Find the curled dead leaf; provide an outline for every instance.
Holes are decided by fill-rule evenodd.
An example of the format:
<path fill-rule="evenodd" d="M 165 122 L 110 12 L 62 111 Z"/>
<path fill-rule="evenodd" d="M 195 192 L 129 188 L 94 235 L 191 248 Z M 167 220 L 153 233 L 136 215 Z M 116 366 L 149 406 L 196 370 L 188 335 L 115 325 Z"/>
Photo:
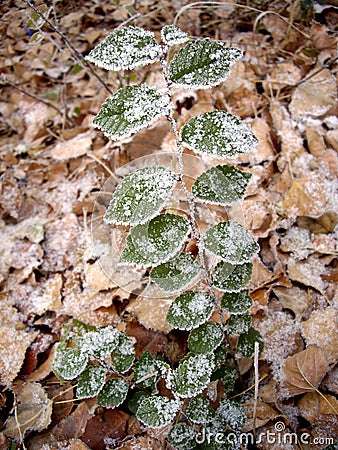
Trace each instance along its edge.
<path fill-rule="evenodd" d="M 297 405 L 299 409 L 302 416 L 311 423 L 315 423 L 319 416 L 326 415 L 338 415 L 338 400 L 334 396 L 330 395 L 326 395 L 315 392 L 309 392 L 304 395 L 300 400 Z"/>
<path fill-rule="evenodd" d="M 326 373 L 328 366 L 328 361 L 324 352 L 320 348 L 315 345 L 310 345 L 305 350 L 287 358 L 284 362 L 281 369 L 284 388 L 288 391 L 289 396 L 294 396 L 302 393 L 315 391 Z"/>
<path fill-rule="evenodd" d="M 7 421 L 4 431 L 5 435 L 19 441 L 30 430 L 41 431 L 48 427 L 51 420 L 52 408 L 52 401 L 48 398 L 46 393 L 42 386 L 38 383 L 24 383 L 17 394 L 17 412 L 15 417 L 11 416 Z"/>

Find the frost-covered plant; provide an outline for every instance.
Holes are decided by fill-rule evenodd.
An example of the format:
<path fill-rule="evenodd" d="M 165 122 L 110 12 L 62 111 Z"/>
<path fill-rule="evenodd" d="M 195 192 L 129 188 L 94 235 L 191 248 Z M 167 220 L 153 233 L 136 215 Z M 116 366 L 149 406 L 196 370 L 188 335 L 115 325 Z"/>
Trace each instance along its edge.
<path fill-rule="evenodd" d="M 96 397 L 99 405 L 112 408 L 124 402 L 131 388 L 134 395 L 129 396 L 128 406 L 145 425 L 155 428 L 169 425 L 179 412 L 184 412 L 185 421 L 172 426 L 168 438 L 177 449 L 197 448 L 195 434 L 202 424 L 211 432 L 238 431 L 244 419 L 240 407 L 235 403 L 223 399 L 215 411 L 205 394 L 211 381 L 222 380 L 227 392 L 234 389 L 236 370 L 228 361 L 228 335 L 237 338 L 236 353 L 249 358 L 253 356 L 255 341 L 261 342 L 261 337 L 251 326 L 250 308 L 252 301 L 246 289 L 252 274 L 252 258 L 258 251 L 258 245 L 247 230 L 235 220 L 217 223 L 201 234 L 195 211 L 197 203 L 226 206 L 243 198 L 251 175 L 232 165 L 217 164 L 199 175 L 189 191 L 183 176 L 183 147 L 191 150 L 202 157 L 228 159 L 252 150 L 258 141 L 241 119 L 224 111 L 214 111 L 192 117 L 178 132 L 174 118 L 174 106 L 172 102 L 172 88 L 208 89 L 226 80 L 233 65 L 243 55 L 241 50 L 207 38 L 190 41 L 188 35 L 170 24 L 161 30 L 162 43 L 158 43 L 151 32 L 133 26 L 116 29 L 87 55 L 87 60 L 107 70 L 128 70 L 160 61 L 166 89 L 160 89 L 146 84 L 122 87 L 104 102 L 92 124 L 114 140 L 125 139 L 163 116 L 168 118 L 176 139 L 178 167 L 177 174 L 170 168 L 156 165 L 139 169 L 124 178 L 115 190 L 104 217 L 105 223 L 128 226 L 129 230 L 119 263 L 149 270 L 150 279 L 166 293 L 177 295 L 168 312 L 167 321 L 176 329 L 189 331 L 188 342 L 188 353 L 174 369 L 160 358 L 146 352 L 134 363 L 133 343 L 127 335 L 112 328 L 95 328 L 73 321 L 72 330 L 66 330 L 56 352 L 54 371 L 63 380 L 78 378 L 77 398 Z M 178 182 L 181 186 L 189 204 L 188 218 L 177 212 L 166 212 L 166 206 Z M 195 239 L 198 247 L 198 256 L 183 250 L 188 237 Z M 171 392 L 170 397 L 159 395 L 157 386 L 161 378 Z M 220 316 L 221 324 L 209 319 L 215 308 Z M 170 55 L 180 44 L 185 44 L 167 64 Z M 230 319 L 225 324 L 223 312 L 230 314 Z M 216 261 L 215 265 L 209 264 L 210 255 Z M 206 288 L 194 289 L 197 282 Z M 122 374 L 130 371 L 133 375 L 126 377 Z M 219 301 L 219 291 L 225 295 Z"/>

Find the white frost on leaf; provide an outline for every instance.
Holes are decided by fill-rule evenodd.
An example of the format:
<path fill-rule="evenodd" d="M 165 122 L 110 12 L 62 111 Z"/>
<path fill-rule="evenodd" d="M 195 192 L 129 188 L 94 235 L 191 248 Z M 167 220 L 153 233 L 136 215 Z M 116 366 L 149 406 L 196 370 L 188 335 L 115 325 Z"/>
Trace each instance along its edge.
<path fill-rule="evenodd" d="M 170 46 L 175 45 L 182 44 L 188 41 L 190 39 L 189 38 L 188 34 L 183 31 L 177 27 L 176 27 L 172 25 L 167 25 L 163 27 L 161 31 L 161 35 L 162 41 L 166 44 Z"/>
<path fill-rule="evenodd" d="M 156 396 L 152 397 L 147 397 L 142 400 L 137 410 L 136 415 L 137 417 L 143 424 L 152 428 L 160 428 L 168 424 L 172 421 L 179 410 L 181 405 L 181 402 L 177 400 L 172 400 L 166 397 L 160 396 Z"/>
<path fill-rule="evenodd" d="M 230 70 L 237 60 L 241 58 L 243 54 L 242 50 L 238 48 L 228 48 L 224 43 L 216 42 L 207 38 L 195 41 L 188 44 L 177 53 L 170 64 L 169 71 L 169 80 L 176 86 L 194 89 L 208 89 L 226 80 L 230 74 Z"/>
<path fill-rule="evenodd" d="M 100 111 L 93 120 L 93 126 L 99 129 L 108 137 L 114 140 L 121 140 L 129 137 L 134 133 L 151 124 L 160 117 L 167 114 L 169 110 L 169 98 L 158 91 L 159 90 L 144 84 L 140 86 L 127 86 L 118 90 L 102 104 Z"/>
<path fill-rule="evenodd" d="M 198 115 L 187 122 L 181 129 L 181 137 L 184 145 L 196 153 L 205 154 L 223 159 L 231 158 L 235 157 L 239 154 L 247 153 L 254 150 L 258 142 L 256 136 L 252 133 L 247 124 L 238 117 L 225 111 L 213 111 Z"/>
<path fill-rule="evenodd" d="M 162 53 L 162 47 L 155 41 L 153 33 L 138 27 L 130 27 L 123 27 L 114 31 L 108 36 L 87 55 L 85 59 L 104 69 L 116 71 L 134 68 L 152 63 L 159 60 Z"/>
<path fill-rule="evenodd" d="M 156 216 L 164 206 L 169 198 L 176 183 L 176 174 L 169 169 L 161 166 L 154 166 L 152 167 L 146 167 L 138 170 L 124 178 L 121 184 L 117 186 L 104 217 L 105 223 L 110 223 L 128 225 L 135 225 L 144 223 Z"/>

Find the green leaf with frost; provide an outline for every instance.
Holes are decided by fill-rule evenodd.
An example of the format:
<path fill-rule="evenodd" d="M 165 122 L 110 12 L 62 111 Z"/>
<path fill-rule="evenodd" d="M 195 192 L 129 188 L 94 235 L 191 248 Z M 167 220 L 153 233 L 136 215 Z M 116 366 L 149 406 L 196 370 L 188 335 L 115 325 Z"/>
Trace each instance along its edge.
<path fill-rule="evenodd" d="M 160 428 L 167 425 L 172 422 L 178 411 L 181 405 L 181 402 L 177 400 L 172 400 L 167 397 L 161 396 L 155 396 L 151 397 L 145 397 L 141 402 L 137 410 L 136 415 L 139 420 L 145 425 L 151 428 Z"/>
<path fill-rule="evenodd" d="M 253 266 L 252 263 L 248 263 L 236 265 L 221 261 L 216 266 L 212 273 L 212 279 L 215 287 L 220 290 L 224 292 L 238 292 L 246 288 L 251 278 Z"/>
<path fill-rule="evenodd" d="M 213 302 L 210 296 L 205 292 L 189 292 L 182 294 L 174 300 L 169 309 L 167 315 L 167 321 L 174 327 L 181 330 L 190 330 L 197 327 L 208 320 L 210 317 L 214 308 Z"/>
<path fill-rule="evenodd" d="M 189 223 L 184 217 L 174 214 L 160 214 L 146 223 L 137 225 L 131 230 L 126 239 L 126 245 L 119 260 L 119 264 L 134 264 L 142 266 L 154 266 L 167 261 L 173 257 L 178 253 L 189 233 L 190 229 Z"/>
<path fill-rule="evenodd" d="M 129 387 L 127 382 L 120 378 L 114 378 L 107 381 L 98 395 L 98 400 L 97 398 L 98 405 L 108 408 L 114 408 L 118 406 L 123 403 L 126 398 L 128 391 Z"/>
<path fill-rule="evenodd" d="M 228 78 L 231 69 L 237 60 L 241 58 L 244 53 L 238 48 L 228 48 L 224 43 L 216 42 L 207 38 L 197 40 L 188 44 L 177 53 L 171 62 L 169 68 L 169 79 L 174 85 L 187 88 L 196 89 L 203 89 L 210 88 L 217 85 Z"/>
<path fill-rule="evenodd" d="M 120 331 L 119 334 L 118 344 L 112 356 L 112 369 L 119 373 L 124 373 L 128 371 L 131 367 L 134 361 L 135 357 L 134 341 L 128 336 L 124 332 Z"/>
<path fill-rule="evenodd" d="M 170 46 L 175 45 L 182 44 L 188 41 L 189 39 L 189 35 L 177 27 L 173 25 L 167 25 L 163 27 L 161 31 L 161 35 L 162 41 L 166 44 Z"/>
<path fill-rule="evenodd" d="M 80 375 L 76 392 L 76 398 L 81 399 L 95 397 L 101 390 L 105 382 L 106 370 L 102 367 L 97 365 L 93 365 L 87 367 Z"/>
<path fill-rule="evenodd" d="M 171 427 L 168 434 L 168 440 L 171 445 L 177 450 L 190 450 L 196 447 L 195 433 L 194 429 L 186 424 L 181 422 Z"/>
<path fill-rule="evenodd" d="M 214 357 L 212 353 L 205 354 L 189 355 L 184 359 L 180 363 L 174 372 L 173 381 L 173 386 L 177 395 L 184 398 L 192 397 L 202 392 L 206 387 L 210 381 L 210 377 L 214 368 Z"/>
<path fill-rule="evenodd" d="M 234 368 L 227 364 L 224 364 L 216 370 L 212 375 L 211 380 L 213 381 L 217 380 L 221 380 L 223 382 L 226 392 L 230 392 L 234 390 L 235 382 L 237 376 L 237 372 Z"/>
<path fill-rule="evenodd" d="M 93 126 L 97 128 L 113 140 L 121 140 L 129 137 L 133 134 L 146 127 L 168 112 L 168 97 L 164 96 L 156 89 L 144 84 L 140 86 L 127 86 L 118 90 L 110 97 L 108 97 L 102 105 L 100 110 L 93 120 Z"/>
<path fill-rule="evenodd" d="M 153 166 L 140 169 L 129 175 L 124 178 L 121 184 L 118 185 L 113 195 L 104 217 L 105 222 L 110 223 L 128 225 L 135 225 L 144 223 L 156 216 L 164 206 L 169 198 L 176 183 L 176 176 L 174 172 L 167 168 L 160 166 Z"/>
<path fill-rule="evenodd" d="M 231 220 L 226 222 L 221 222 L 207 230 L 203 238 L 203 244 L 206 250 L 228 262 L 234 264 L 241 264 L 249 261 L 259 250 L 259 246 L 248 231 L 236 221 Z"/>
<path fill-rule="evenodd" d="M 134 365 L 134 382 L 138 387 L 143 388 L 148 388 L 155 389 L 156 384 L 158 377 L 158 372 L 157 359 L 152 356 L 148 350 L 143 353 L 143 354 Z"/>
<path fill-rule="evenodd" d="M 211 421 L 215 415 L 215 412 L 210 403 L 204 396 L 198 395 L 190 400 L 188 407 L 186 411 L 186 414 L 189 420 L 194 423 L 207 423 Z"/>
<path fill-rule="evenodd" d="M 262 351 L 264 344 L 263 339 L 259 332 L 253 328 L 250 328 L 247 332 L 240 335 L 238 341 L 236 349 L 238 353 L 244 357 L 249 358 L 253 358 L 254 352 L 255 342 L 258 342 L 260 351 Z"/>
<path fill-rule="evenodd" d="M 130 69 L 141 66 L 147 65 L 159 60 L 163 52 L 161 46 L 155 41 L 153 33 L 138 27 L 129 26 L 131 27 L 122 27 L 115 30 L 109 35 L 88 54 L 85 59 L 104 69 L 116 71 Z"/>
<path fill-rule="evenodd" d="M 213 111 L 200 114 L 188 121 L 181 129 L 181 137 L 184 145 L 195 152 L 212 156 L 223 159 L 232 158 L 238 155 L 252 151 L 258 143 L 256 136 L 252 133 L 247 124 L 243 122 L 240 118 L 225 111 Z"/>
<path fill-rule="evenodd" d="M 75 378 L 81 374 L 85 370 L 88 360 L 88 355 L 84 353 L 77 349 L 71 348 L 65 348 L 64 344 L 57 344 L 55 354 L 52 365 L 52 368 L 57 377 L 64 380 L 71 380 Z"/>
<path fill-rule="evenodd" d="M 242 171 L 233 166 L 223 165 L 218 165 L 202 173 L 196 180 L 192 187 L 192 193 L 197 200 L 210 204 L 226 206 L 231 204 L 243 198 L 245 194 L 249 181 L 252 177 L 251 173 Z"/>
<path fill-rule="evenodd" d="M 222 365 L 226 360 L 228 353 L 227 346 L 224 344 L 219 345 L 214 352 L 215 362 L 215 367 L 218 367 Z"/>
<path fill-rule="evenodd" d="M 227 327 L 229 335 L 239 335 L 248 332 L 251 326 L 251 315 L 248 313 L 245 313 L 241 314 L 231 315 L 227 323 Z"/>
<path fill-rule="evenodd" d="M 188 347 L 190 351 L 196 354 L 202 354 L 209 353 L 216 349 L 221 343 L 224 337 L 223 327 L 219 324 L 214 322 L 206 322 L 197 328 L 191 331 L 188 338 Z"/>
<path fill-rule="evenodd" d="M 243 291 L 231 293 L 225 293 L 221 300 L 221 306 L 223 309 L 231 314 L 240 314 L 244 313 L 248 311 L 252 304 L 252 299 L 247 290 L 243 290 Z"/>
<path fill-rule="evenodd" d="M 127 404 L 128 408 L 132 413 L 136 415 L 137 410 L 141 403 L 144 398 L 149 397 L 149 394 L 144 391 L 135 391 L 130 397 Z"/>
<path fill-rule="evenodd" d="M 161 288 L 168 293 L 176 293 L 186 289 L 190 286 L 198 279 L 200 272 L 199 266 L 195 258 L 189 253 L 181 253 L 167 262 L 159 265 L 153 268 L 150 273 L 150 278 Z"/>
<path fill-rule="evenodd" d="M 98 329 L 95 331 L 89 331 L 83 335 L 80 341 L 81 351 L 87 354 L 99 359 L 103 359 L 111 354 L 117 347 L 119 343 L 119 331 L 115 328 L 109 326 Z"/>
<path fill-rule="evenodd" d="M 226 399 L 222 399 L 220 405 L 217 409 L 213 422 L 214 428 L 222 432 L 226 429 L 230 429 L 234 431 L 240 431 L 242 428 L 246 419 L 246 416 L 242 407 L 235 401 Z"/>

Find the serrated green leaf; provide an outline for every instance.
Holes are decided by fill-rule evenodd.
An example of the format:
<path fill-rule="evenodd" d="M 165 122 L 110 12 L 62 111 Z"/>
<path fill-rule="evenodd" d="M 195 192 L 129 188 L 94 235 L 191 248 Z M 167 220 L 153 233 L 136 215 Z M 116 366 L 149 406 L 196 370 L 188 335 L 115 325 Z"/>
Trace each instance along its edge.
<path fill-rule="evenodd" d="M 214 357 L 212 353 L 207 354 L 200 354 L 187 356 L 184 360 L 182 360 L 177 368 L 174 372 L 173 383 L 174 389 L 178 396 L 185 398 L 188 397 L 192 397 L 202 392 L 210 381 L 210 377 L 214 368 Z"/>
<path fill-rule="evenodd" d="M 93 126 L 99 129 L 107 136 L 114 140 L 121 140 L 128 137 L 151 124 L 161 116 L 168 112 L 168 98 L 155 89 L 144 84 L 140 86 L 127 86 L 117 91 L 103 103 L 99 112 L 95 117 L 93 121 Z"/>
<path fill-rule="evenodd" d="M 237 60 L 241 58 L 243 54 L 239 48 L 228 48 L 225 44 L 211 40 L 207 38 L 197 40 L 188 44 L 177 53 L 171 62 L 169 69 L 169 79 L 174 85 L 194 89 L 199 89 L 210 88 L 217 85 L 228 78 L 231 68 Z"/>
<path fill-rule="evenodd" d="M 184 145 L 190 149 L 197 153 L 205 154 L 223 159 L 231 158 L 244 153 L 252 151 L 258 143 L 257 139 L 246 124 L 240 118 L 225 111 L 213 111 L 198 115 L 187 122 L 181 129 L 181 137 Z"/>
<path fill-rule="evenodd" d="M 214 355 L 215 367 L 218 367 L 224 363 L 227 357 L 228 352 L 227 347 L 225 344 L 220 344 L 222 345 L 218 346 L 214 352 Z"/>
<path fill-rule="evenodd" d="M 135 225 L 144 223 L 156 216 L 164 206 L 170 196 L 173 189 L 176 183 L 176 174 L 169 169 L 161 166 L 144 167 L 138 170 L 124 178 L 121 184 L 117 186 L 104 217 L 105 222 L 109 223 L 129 225 Z"/>
<path fill-rule="evenodd" d="M 222 399 L 220 405 L 216 411 L 215 417 L 213 421 L 213 424 L 215 428 L 221 431 L 230 428 L 235 431 L 240 431 L 242 428 L 246 419 L 246 416 L 242 408 L 239 404 L 232 400 Z"/>
<path fill-rule="evenodd" d="M 197 327 L 208 320 L 212 313 L 214 306 L 211 297 L 205 292 L 191 292 L 182 294 L 174 300 L 169 309 L 167 315 L 167 320 L 172 326 L 181 330 L 190 330 Z"/>
<path fill-rule="evenodd" d="M 128 402 L 128 407 L 131 412 L 136 415 L 137 410 L 141 403 L 144 398 L 149 397 L 149 394 L 143 391 L 138 391 L 131 395 L 131 396 Z"/>
<path fill-rule="evenodd" d="M 157 360 L 152 356 L 148 350 L 143 353 L 143 354 L 138 360 L 135 364 L 134 369 L 134 381 L 139 387 L 144 388 L 149 388 L 154 389 L 156 385 L 156 382 L 158 378 L 158 373 Z M 152 374 L 155 375 L 148 376 Z"/>
<path fill-rule="evenodd" d="M 216 349 L 221 343 L 224 337 L 223 327 L 219 324 L 214 322 L 206 322 L 197 328 L 191 331 L 188 338 L 188 347 L 190 351 L 196 354 L 202 354 L 209 353 Z"/>
<path fill-rule="evenodd" d="M 254 352 L 255 342 L 258 342 L 260 351 L 263 349 L 264 344 L 263 339 L 259 332 L 254 329 L 255 328 L 250 328 L 248 332 L 240 335 L 238 341 L 236 349 L 238 353 L 247 358 L 251 358 L 254 356 Z"/>
<path fill-rule="evenodd" d="M 84 334 L 80 340 L 81 350 L 85 353 L 99 359 L 103 359 L 115 350 L 119 344 L 119 332 L 116 328 L 110 327 L 106 327 L 95 330 L 97 331 L 90 331 Z"/>
<path fill-rule="evenodd" d="M 221 380 L 223 383 L 226 391 L 229 392 L 233 391 L 237 374 L 236 370 L 234 368 L 227 364 L 223 364 L 222 366 L 215 371 L 212 375 L 211 380 L 213 381 L 217 380 Z"/>
<path fill-rule="evenodd" d="M 120 378 L 114 378 L 107 381 L 98 395 L 98 400 L 97 398 L 98 405 L 103 406 L 107 408 L 114 408 L 118 406 L 123 403 L 126 398 L 128 391 L 129 387 L 127 382 Z"/>
<path fill-rule="evenodd" d="M 100 366 L 95 366 L 93 365 L 86 368 L 80 375 L 76 392 L 76 398 L 81 399 L 95 397 L 101 390 L 105 382 L 106 372 L 104 368 Z"/>
<path fill-rule="evenodd" d="M 81 348 L 83 336 L 87 333 L 91 331 L 93 332 L 98 330 L 98 328 L 94 326 L 90 325 L 87 324 L 79 320 L 75 319 L 73 319 L 71 325 L 71 343 L 73 347 L 79 349 Z"/>
<path fill-rule="evenodd" d="M 190 253 L 181 253 L 167 262 L 160 265 L 152 269 L 150 273 L 150 278 L 167 293 L 176 293 L 187 288 L 195 282 L 199 276 L 200 270 L 199 266 L 195 258 Z"/>
<path fill-rule="evenodd" d="M 251 173 L 242 171 L 233 166 L 223 165 L 218 165 L 202 173 L 196 180 L 192 187 L 192 192 L 196 199 L 204 202 L 210 204 L 220 205 L 224 206 L 229 205 L 243 198 L 245 194 L 248 183 L 252 176 Z"/>
<path fill-rule="evenodd" d="M 190 39 L 189 38 L 188 34 L 173 25 L 167 25 L 162 28 L 161 33 L 161 37 L 163 42 L 169 46 L 181 44 L 186 42 Z"/>
<path fill-rule="evenodd" d="M 241 314 L 231 315 L 227 323 L 228 333 L 231 335 L 237 335 L 241 334 L 246 333 L 248 332 L 251 326 L 251 315 L 248 313 L 245 313 Z"/>
<path fill-rule="evenodd" d="M 119 264 L 134 264 L 144 266 L 156 265 L 166 262 L 177 254 L 189 233 L 190 229 L 189 223 L 184 217 L 174 214 L 160 214 L 146 223 L 138 225 L 131 230 L 126 239 L 126 245 L 119 260 Z"/>
<path fill-rule="evenodd" d="M 159 396 L 155 396 L 153 397 L 145 397 L 141 402 L 137 410 L 136 415 L 139 420 L 145 425 L 152 428 L 160 428 L 164 426 L 169 424 L 174 418 L 178 411 L 180 407 L 180 402 L 176 400 L 172 400 L 167 397 Z"/>
<path fill-rule="evenodd" d="M 249 282 L 252 275 L 253 266 L 252 263 L 248 263 L 236 265 L 221 261 L 216 266 L 212 274 L 212 279 L 214 284 L 216 288 L 224 292 L 238 292 L 246 288 Z"/>
<path fill-rule="evenodd" d="M 213 254 L 222 258 L 226 262 L 234 264 L 241 264 L 249 261 L 259 250 L 259 246 L 248 231 L 241 225 L 235 221 L 231 220 L 227 222 L 221 222 L 207 230 L 203 238 L 204 247 Z"/>
<path fill-rule="evenodd" d="M 226 311 L 232 314 L 241 314 L 248 311 L 252 304 L 252 299 L 247 290 L 244 290 L 239 292 L 227 293 L 224 294 L 221 300 L 221 307 Z"/>
<path fill-rule="evenodd" d="M 193 428 L 184 423 L 179 423 L 170 428 L 168 435 L 168 440 L 176 450 L 188 450 L 192 449 L 196 447 L 195 432 Z"/>
<path fill-rule="evenodd" d="M 152 63 L 159 60 L 162 53 L 162 47 L 155 41 L 153 33 L 138 27 L 122 27 L 114 31 L 109 35 L 87 55 L 85 59 L 104 69 L 116 71 L 134 68 Z"/>
<path fill-rule="evenodd" d="M 52 365 L 52 368 L 55 374 L 61 379 L 67 380 L 71 380 L 75 378 L 81 374 L 85 370 L 88 360 L 88 355 L 81 352 L 80 350 L 71 348 L 67 348 L 63 345 L 58 344 L 56 347 L 56 351 Z"/>
<path fill-rule="evenodd" d="M 112 366 L 115 371 L 119 373 L 124 373 L 129 370 L 133 363 L 135 356 L 135 351 L 133 342 L 123 331 L 119 332 L 119 337 L 118 344 L 113 354 L 112 359 Z"/>
<path fill-rule="evenodd" d="M 207 423 L 211 421 L 215 415 L 215 412 L 210 403 L 205 397 L 199 395 L 191 399 L 189 403 L 188 407 L 186 411 L 186 414 L 189 420 L 195 423 Z"/>

